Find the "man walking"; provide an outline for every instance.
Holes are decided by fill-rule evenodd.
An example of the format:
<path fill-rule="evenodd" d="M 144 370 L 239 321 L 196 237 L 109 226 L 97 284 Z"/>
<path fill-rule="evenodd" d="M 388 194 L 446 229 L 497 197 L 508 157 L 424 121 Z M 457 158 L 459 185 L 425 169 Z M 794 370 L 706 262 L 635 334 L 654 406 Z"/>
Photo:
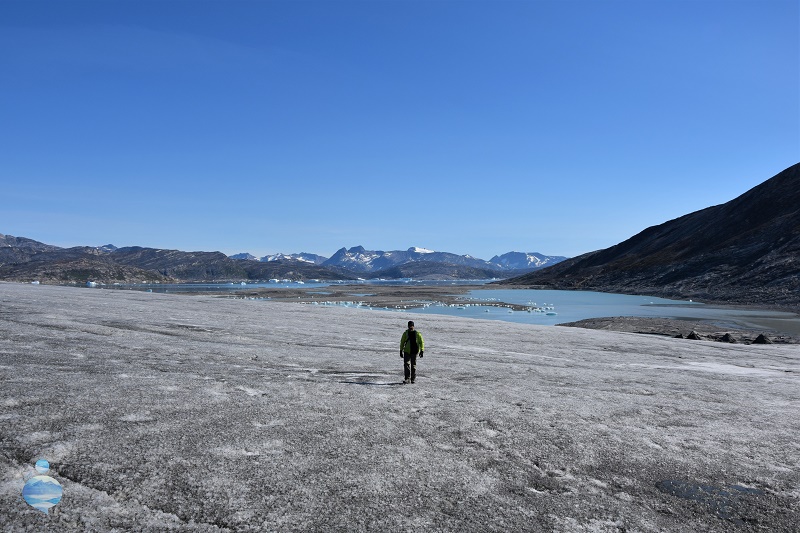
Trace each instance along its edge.
<path fill-rule="evenodd" d="M 401 338 L 400 355 L 404 360 L 404 384 L 415 383 L 417 353 L 421 359 L 423 357 L 424 341 L 421 333 L 415 330 L 414 321 L 409 321 L 407 330 L 403 333 Z"/>

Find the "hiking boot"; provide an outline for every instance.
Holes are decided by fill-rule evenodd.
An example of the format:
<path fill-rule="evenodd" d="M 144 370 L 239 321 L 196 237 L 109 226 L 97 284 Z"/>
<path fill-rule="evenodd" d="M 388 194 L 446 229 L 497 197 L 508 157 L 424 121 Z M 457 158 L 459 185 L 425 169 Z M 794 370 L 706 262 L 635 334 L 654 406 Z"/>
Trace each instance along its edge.
<path fill-rule="evenodd" d="M 403 384 L 409 384 L 410 382 L 410 380 L 406 379 L 403 382 Z"/>
<path fill-rule="evenodd" d="M 410 383 L 413 384 L 415 383 L 415 380 L 411 380 Z"/>

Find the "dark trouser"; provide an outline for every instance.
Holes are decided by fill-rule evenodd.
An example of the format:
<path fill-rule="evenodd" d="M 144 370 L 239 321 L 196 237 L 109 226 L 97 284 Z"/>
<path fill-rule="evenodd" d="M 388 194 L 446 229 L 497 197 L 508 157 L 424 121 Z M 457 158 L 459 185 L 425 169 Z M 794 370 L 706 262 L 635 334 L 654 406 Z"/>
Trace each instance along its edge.
<path fill-rule="evenodd" d="M 404 353 L 404 373 L 405 379 L 413 381 L 415 380 L 416 368 L 417 354 L 412 354 Z"/>

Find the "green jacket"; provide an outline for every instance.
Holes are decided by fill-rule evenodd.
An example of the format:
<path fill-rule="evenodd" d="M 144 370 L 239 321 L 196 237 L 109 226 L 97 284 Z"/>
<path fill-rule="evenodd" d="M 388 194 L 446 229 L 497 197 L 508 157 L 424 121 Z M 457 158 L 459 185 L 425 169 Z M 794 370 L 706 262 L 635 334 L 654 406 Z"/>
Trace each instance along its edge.
<path fill-rule="evenodd" d="M 408 337 L 409 330 L 406 330 L 402 335 L 401 339 L 401 343 L 400 350 L 407 354 L 411 354 L 411 344 Z M 419 331 L 415 331 L 417 343 L 420 352 L 424 350 L 424 341 L 422 336 Z"/>

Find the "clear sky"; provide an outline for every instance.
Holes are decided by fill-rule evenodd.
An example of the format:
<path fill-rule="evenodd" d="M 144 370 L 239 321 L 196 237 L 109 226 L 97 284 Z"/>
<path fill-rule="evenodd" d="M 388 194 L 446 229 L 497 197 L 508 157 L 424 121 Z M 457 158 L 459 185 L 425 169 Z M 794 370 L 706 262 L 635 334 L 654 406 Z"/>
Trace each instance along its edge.
<path fill-rule="evenodd" d="M 487 259 L 512 250 L 571 256 L 611 246 L 650 226 L 732 199 L 800 160 L 800 2 L 796 0 L 582 0 L 528 1 L 391 0 L 353 1 L 0 0 L 0 232 L 62 246 L 107 244 L 255 254 L 306 252 L 329 256 L 342 247 L 391 250 L 417 246 Z"/>

